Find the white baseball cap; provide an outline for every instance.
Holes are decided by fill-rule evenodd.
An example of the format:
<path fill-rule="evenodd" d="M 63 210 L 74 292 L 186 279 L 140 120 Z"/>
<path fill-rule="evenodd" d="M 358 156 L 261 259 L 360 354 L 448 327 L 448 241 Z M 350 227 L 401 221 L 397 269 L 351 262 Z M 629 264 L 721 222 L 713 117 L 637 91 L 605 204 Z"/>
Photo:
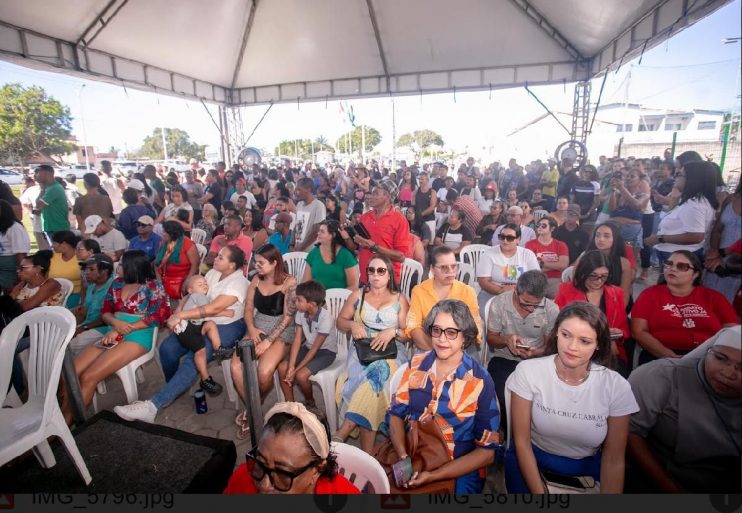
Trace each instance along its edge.
<path fill-rule="evenodd" d="M 101 216 L 97 215 L 91 215 L 85 218 L 85 232 L 83 233 L 89 234 L 93 233 L 97 227 L 103 220 Z"/>
<path fill-rule="evenodd" d="M 143 182 L 138 179 L 132 179 L 127 182 L 127 187 L 130 188 L 134 189 L 140 192 L 144 191 L 145 187 L 143 183 Z"/>

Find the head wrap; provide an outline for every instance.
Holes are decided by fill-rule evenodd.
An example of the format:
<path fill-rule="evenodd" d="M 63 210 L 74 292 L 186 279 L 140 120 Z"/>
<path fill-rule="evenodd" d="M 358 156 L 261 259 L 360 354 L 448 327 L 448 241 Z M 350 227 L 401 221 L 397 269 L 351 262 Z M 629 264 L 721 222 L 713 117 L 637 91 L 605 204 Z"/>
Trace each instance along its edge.
<path fill-rule="evenodd" d="M 728 329 L 723 329 L 718 332 L 716 339 L 713 343 L 712 347 L 724 346 L 739 350 L 742 350 L 742 341 L 740 337 L 740 331 L 738 327 Z"/>
<path fill-rule="evenodd" d="M 271 417 L 279 413 L 285 413 L 301 419 L 304 435 L 313 451 L 322 459 L 326 459 L 330 451 L 330 446 L 325 428 L 316 415 L 307 410 L 305 406 L 301 403 L 295 402 L 280 402 L 273 406 L 265 415 L 264 426 Z"/>

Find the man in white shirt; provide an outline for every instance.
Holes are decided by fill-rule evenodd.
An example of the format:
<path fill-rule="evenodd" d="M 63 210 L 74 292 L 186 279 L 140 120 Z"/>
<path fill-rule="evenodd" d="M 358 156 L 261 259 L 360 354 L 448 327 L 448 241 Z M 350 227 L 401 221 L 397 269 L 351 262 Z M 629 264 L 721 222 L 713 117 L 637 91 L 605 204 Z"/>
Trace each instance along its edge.
<path fill-rule="evenodd" d="M 534 230 L 526 225 L 522 225 L 523 209 L 518 206 L 511 206 L 506 212 L 507 223 L 510 223 L 519 225 L 521 230 L 521 238 L 518 245 L 524 247 L 527 242 L 536 238 L 537 237 Z M 493 246 L 497 246 L 500 244 L 498 236 L 505 225 L 500 225 L 494 232 L 491 244 Z"/>
<path fill-rule="evenodd" d="M 34 214 L 33 211 L 40 194 L 41 188 L 31 177 L 25 178 L 26 188 L 21 194 L 20 199 L 22 206 L 26 209 L 32 225 L 32 230 L 39 250 L 51 249 L 43 233 L 41 226 L 41 215 Z"/>
<path fill-rule="evenodd" d="M 109 220 L 104 219 L 98 215 L 90 215 L 85 220 L 85 229 L 84 234 L 99 243 L 102 253 L 109 255 L 114 262 L 119 261 L 123 253 L 128 247 L 128 242 L 122 232 L 112 227 Z"/>
<path fill-rule="evenodd" d="M 304 251 L 316 241 L 317 234 L 319 227 L 319 223 L 325 220 L 327 214 L 325 205 L 314 197 L 315 186 L 312 178 L 302 178 L 297 182 L 296 192 L 298 199 L 296 215 L 297 219 L 295 229 L 296 233 L 295 237 L 296 251 Z"/>
<path fill-rule="evenodd" d="M 244 178 L 240 178 L 235 181 L 235 186 L 236 190 L 229 199 L 234 205 L 237 205 L 239 197 L 244 197 L 246 201 L 245 209 L 252 210 L 257 205 L 257 201 L 255 197 L 251 192 L 246 190 L 246 182 Z"/>
<path fill-rule="evenodd" d="M 110 161 L 106 160 L 102 160 L 99 174 L 101 178 L 101 186 L 106 192 L 111 200 L 114 216 L 118 216 L 122 209 L 122 195 L 124 187 L 124 182 L 119 178 L 112 177 L 113 170 Z"/>

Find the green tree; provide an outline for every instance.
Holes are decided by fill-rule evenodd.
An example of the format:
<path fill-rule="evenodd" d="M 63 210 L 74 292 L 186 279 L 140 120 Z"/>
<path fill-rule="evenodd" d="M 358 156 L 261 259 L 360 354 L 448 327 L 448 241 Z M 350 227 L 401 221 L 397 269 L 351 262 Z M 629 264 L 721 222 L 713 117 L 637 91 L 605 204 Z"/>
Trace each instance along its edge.
<path fill-rule="evenodd" d="M 334 152 L 335 150 L 333 147 L 326 143 L 326 139 L 320 136 L 313 141 L 309 139 L 285 140 L 280 142 L 278 151 L 280 155 L 295 156 L 298 158 L 307 160 L 312 158 L 312 151 L 317 152 L 323 150 Z"/>
<path fill-rule="evenodd" d="M 411 133 L 407 133 L 400 136 L 397 142 L 397 146 L 410 147 L 418 151 L 427 148 L 432 145 L 444 146 L 444 143 L 442 137 L 432 130 L 424 129 L 426 130 L 416 130 Z M 414 144 L 418 147 L 413 148 Z"/>
<path fill-rule="evenodd" d="M 16 82 L 0 87 L 0 159 L 8 159 L 19 158 L 25 160 L 37 152 L 52 158 L 61 156 L 75 150 L 76 146 L 68 141 L 71 134 L 71 118 L 69 109 L 54 98 L 47 95 L 43 88 L 36 86 L 26 88 Z"/>
<path fill-rule="evenodd" d="M 359 156 L 361 155 L 362 135 L 362 127 L 357 125 L 353 130 L 341 135 L 336 142 L 336 148 L 343 153 L 348 153 L 348 150 L 353 150 L 357 152 Z M 365 152 L 368 153 L 381 142 L 381 134 L 374 127 L 365 126 Z M 347 147 L 347 136 L 349 132 L 350 136 L 350 148 Z"/>
<path fill-rule="evenodd" d="M 200 145 L 190 140 L 190 136 L 183 130 L 176 128 L 165 128 L 165 135 L 168 157 L 172 158 L 176 156 L 187 159 L 194 158 L 200 161 L 205 161 L 205 149 L 206 145 Z M 137 153 L 138 157 L 154 159 L 164 159 L 164 154 L 162 143 L 162 128 L 158 127 L 153 130 L 152 135 L 146 137 L 143 142 L 142 146 Z"/>

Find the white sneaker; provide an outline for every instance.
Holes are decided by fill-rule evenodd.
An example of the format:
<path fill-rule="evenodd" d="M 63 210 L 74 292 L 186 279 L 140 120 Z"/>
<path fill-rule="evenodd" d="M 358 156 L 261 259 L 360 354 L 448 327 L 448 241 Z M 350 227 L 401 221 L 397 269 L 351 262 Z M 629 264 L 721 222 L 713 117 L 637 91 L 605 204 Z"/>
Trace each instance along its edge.
<path fill-rule="evenodd" d="M 114 412 L 123 419 L 129 421 L 140 420 L 149 423 L 153 423 L 158 410 L 151 401 L 147 400 L 145 401 L 136 401 L 128 405 L 118 406 L 114 407 Z"/>

